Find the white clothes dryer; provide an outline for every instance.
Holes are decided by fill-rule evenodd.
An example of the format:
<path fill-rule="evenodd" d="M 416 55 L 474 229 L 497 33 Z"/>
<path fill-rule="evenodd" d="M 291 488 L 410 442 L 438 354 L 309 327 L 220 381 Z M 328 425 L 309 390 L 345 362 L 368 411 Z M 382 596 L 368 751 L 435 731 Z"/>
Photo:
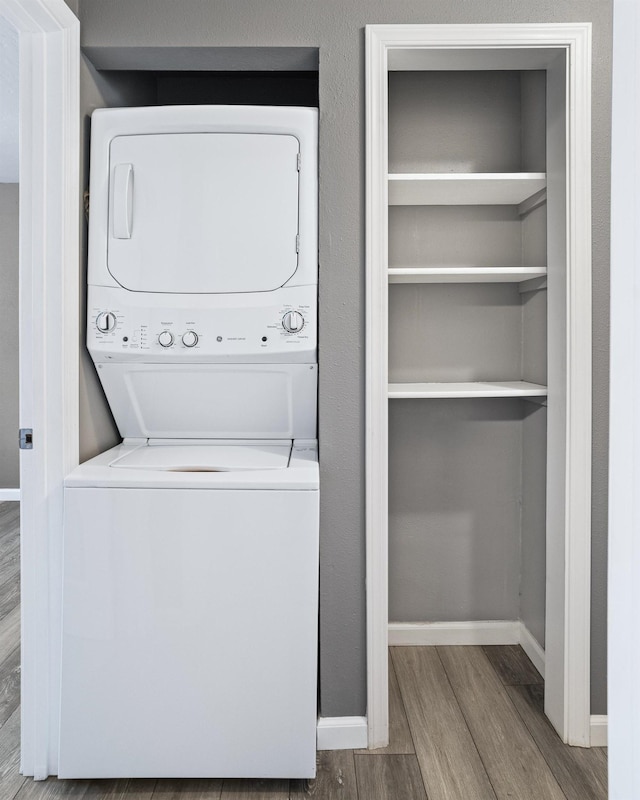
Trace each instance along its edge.
<path fill-rule="evenodd" d="M 317 438 L 317 110 L 235 106 L 98 110 L 93 113 L 87 343 L 123 442 L 74 469 L 65 482 L 65 501 L 59 777 L 311 777 L 315 774 L 317 670 L 319 483 Z"/>

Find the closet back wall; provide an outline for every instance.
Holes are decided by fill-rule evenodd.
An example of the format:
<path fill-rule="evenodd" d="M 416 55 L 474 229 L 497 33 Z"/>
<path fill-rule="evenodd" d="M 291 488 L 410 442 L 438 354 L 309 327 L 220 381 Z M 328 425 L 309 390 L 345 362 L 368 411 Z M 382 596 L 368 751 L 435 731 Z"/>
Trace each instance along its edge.
<path fill-rule="evenodd" d="M 365 610 L 364 453 L 364 25 L 375 23 L 484 23 L 589 21 L 593 22 L 593 196 L 594 352 L 592 714 L 606 714 L 606 533 L 608 390 L 608 296 L 609 232 L 611 0 L 493 0 L 471 5 L 463 0 L 405 0 L 401 5 L 390 0 L 327 0 L 321 4 L 310 0 L 249 0 L 239 3 L 205 0 L 79 0 L 82 46 L 108 48 L 202 47 L 319 47 L 320 167 L 320 365 L 319 430 L 321 453 L 320 699 L 322 716 L 364 715 L 366 711 Z M 99 447 L 102 443 L 95 431 L 108 419 L 108 409 L 94 405 L 83 420 L 81 436 Z"/>

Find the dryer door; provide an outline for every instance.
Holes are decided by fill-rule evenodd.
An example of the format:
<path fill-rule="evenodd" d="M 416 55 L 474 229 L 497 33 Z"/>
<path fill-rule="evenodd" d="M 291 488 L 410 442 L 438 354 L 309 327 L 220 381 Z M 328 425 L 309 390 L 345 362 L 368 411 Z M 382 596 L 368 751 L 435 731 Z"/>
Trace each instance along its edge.
<path fill-rule="evenodd" d="M 108 268 L 115 280 L 130 291 L 166 293 L 225 293 L 271 291 L 290 280 L 298 265 L 297 247 L 299 191 L 298 168 L 299 141 L 292 135 L 218 133 L 117 136 L 110 145 Z"/>

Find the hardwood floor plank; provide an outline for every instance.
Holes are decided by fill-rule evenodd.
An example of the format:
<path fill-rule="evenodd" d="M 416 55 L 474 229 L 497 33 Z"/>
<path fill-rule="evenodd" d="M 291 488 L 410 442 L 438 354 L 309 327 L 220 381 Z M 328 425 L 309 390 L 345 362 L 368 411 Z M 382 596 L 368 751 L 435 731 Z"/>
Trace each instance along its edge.
<path fill-rule="evenodd" d="M 20 761 L 20 711 L 18 707 L 0 729 L 0 797 L 4 800 L 13 800 L 27 779 L 22 776 L 19 771 Z"/>
<path fill-rule="evenodd" d="M 522 722 L 502 684 L 481 648 L 476 646 L 459 647 L 437 647 L 438 652 L 497 796 L 498 800 L 542 800 L 564 800 L 564 795 L 529 732 Z"/>
<path fill-rule="evenodd" d="M 601 748 L 584 749 L 571 747 L 563 743 L 544 714 L 544 691 L 542 686 L 510 686 L 507 691 L 518 712 L 537 744 L 568 800 L 607 800 L 607 759 Z"/>
<path fill-rule="evenodd" d="M 0 620 L 4 618 L 13 608 L 19 604 L 20 600 L 20 582 L 19 565 L 16 565 L 14 572 L 8 574 L 5 582 L 0 584 Z"/>
<path fill-rule="evenodd" d="M 335 750 L 333 751 L 320 751 L 317 755 L 317 774 L 315 779 L 309 781 L 297 780 L 291 780 L 290 798 L 299 798 L 310 797 L 316 800 L 357 800 L 358 796 L 353 750 Z"/>
<path fill-rule="evenodd" d="M 0 547 L 3 548 L 8 547 L 15 544 L 19 544 L 19 521 L 9 520 L 11 521 L 3 520 L 0 516 Z"/>
<path fill-rule="evenodd" d="M 358 790 L 358 797 L 368 800 L 427 800 L 419 765 L 415 755 L 405 755 L 390 754 L 386 755 L 355 755 L 355 762 Z"/>
<path fill-rule="evenodd" d="M 3 542 L 0 547 L 0 585 L 11 579 L 19 569 L 20 561 L 20 542 L 16 539 L 8 542 Z"/>
<path fill-rule="evenodd" d="M 219 800 L 222 791 L 223 779 L 158 779 L 153 794 L 153 800 Z"/>
<path fill-rule="evenodd" d="M 117 800 L 151 800 L 155 790 L 157 780 L 155 779 L 129 779 L 123 792 L 123 794 L 118 796 Z"/>
<path fill-rule="evenodd" d="M 59 780 L 55 777 L 50 777 L 44 781 L 35 781 L 31 778 L 27 778 L 15 800 L 58 800 L 58 798 L 73 798 L 77 800 L 86 798 L 91 781 L 85 780 Z M 111 787 L 102 787 L 104 793 L 98 796 L 110 798 L 114 796 L 108 793 Z M 122 784 L 123 789 L 126 785 L 126 779 Z M 91 798 L 97 797 L 94 793 Z M 110 784 L 110 781 L 105 783 Z"/>
<path fill-rule="evenodd" d="M 371 750 L 365 749 L 355 750 L 356 754 L 368 755 L 395 754 L 413 754 L 415 751 L 407 720 L 403 701 L 401 696 L 396 673 L 390 653 L 389 654 L 389 743 L 388 747 Z"/>
<path fill-rule="evenodd" d="M 20 705 L 20 648 L 16 647 L 0 665 L 0 725 L 1 727 Z"/>
<path fill-rule="evenodd" d="M 155 779 L 71 780 L 59 780 L 53 776 L 44 781 L 34 781 L 28 778 L 17 795 L 15 800 L 57 800 L 61 798 L 73 798 L 73 800 L 151 800 L 155 783 Z"/>
<path fill-rule="evenodd" d="M 18 647 L 20 643 L 20 607 L 16 605 L 4 618 L 0 620 L 0 660 L 4 659 Z"/>
<path fill-rule="evenodd" d="M 428 800 L 495 800 L 495 795 L 470 733 L 435 648 L 431 647 L 399 647 L 391 649 L 394 664 Z"/>
<path fill-rule="evenodd" d="M 483 650 L 504 685 L 514 685 L 543 684 L 543 679 L 520 645 L 497 645 L 493 646 L 483 646 Z"/>
<path fill-rule="evenodd" d="M 20 512 L 20 503 L 17 501 L 5 501 L 0 503 L 0 536 L 6 532 L 17 534 L 19 532 Z"/>
<path fill-rule="evenodd" d="M 289 780 L 265 779 L 224 779 L 221 800 L 289 800 Z"/>

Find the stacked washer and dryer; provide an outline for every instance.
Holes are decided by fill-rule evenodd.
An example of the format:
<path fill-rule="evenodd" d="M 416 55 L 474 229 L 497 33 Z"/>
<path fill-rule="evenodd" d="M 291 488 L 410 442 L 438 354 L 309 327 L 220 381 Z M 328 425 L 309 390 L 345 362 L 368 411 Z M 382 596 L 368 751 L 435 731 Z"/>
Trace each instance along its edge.
<path fill-rule="evenodd" d="M 66 480 L 65 505 L 59 777 L 310 777 L 315 775 L 318 581 L 317 329 L 317 110 L 279 107 L 195 106 L 97 110 L 92 119 L 87 343 L 123 442 L 77 468 Z"/>

